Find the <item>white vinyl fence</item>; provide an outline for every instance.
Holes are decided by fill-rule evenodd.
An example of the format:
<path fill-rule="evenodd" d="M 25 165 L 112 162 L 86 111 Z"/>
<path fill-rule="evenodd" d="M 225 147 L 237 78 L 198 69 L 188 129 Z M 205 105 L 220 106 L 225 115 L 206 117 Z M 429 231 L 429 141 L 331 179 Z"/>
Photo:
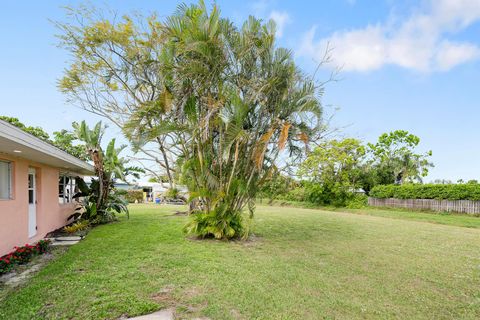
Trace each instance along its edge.
<path fill-rule="evenodd" d="M 384 199 L 368 197 L 368 205 L 376 207 L 389 207 L 422 210 L 428 210 L 450 212 L 455 212 L 475 215 L 480 214 L 480 201 L 462 200 L 445 200 L 423 199 L 396 199 L 394 198 Z"/>

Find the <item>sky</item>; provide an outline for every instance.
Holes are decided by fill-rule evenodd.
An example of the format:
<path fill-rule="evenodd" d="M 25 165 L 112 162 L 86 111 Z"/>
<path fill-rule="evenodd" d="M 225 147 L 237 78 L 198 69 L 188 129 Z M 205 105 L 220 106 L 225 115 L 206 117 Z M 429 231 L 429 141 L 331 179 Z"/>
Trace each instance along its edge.
<path fill-rule="evenodd" d="M 313 75 L 328 47 L 332 59 L 316 73 L 317 81 L 327 80 L 331 72 L 340 69 L 335 81 L 327 83 L 322 101 L 328 116 L 333 116 L 331 126 L 340 130 L 341 135 L 373 142 L 383 133 L 398 129 L 407 130 L 421 138 L 419 151 L 433 150 L 432 160 L 435 166 L 425 180 L 443 179 L 456 180 L 480 179 L 480 0 L 340 0 L 302 1 L 260 0 L 228 1 L 216 1 L 223 15 L 240 25 L 250 14 L 266 20 L 273 19 L 277 24 L 278 45 L 292 50 L 298 64 L 306 74 Z M 68 52 L 57 46 L 56 29 L 51 21 L 66 21 L 64 6 L 77 6 L 81 3 L 114 10 L 120 14 L 136 12 L 147 14 L 154 12 L 162 19 L 172 13 L 180 2 L 163 0 L 151 1 L 35 1 L 4 1 L 0 10 L 0 115 L 15 116 L 28 125 L 40 126 L 49 132 L 71 127 L 71 122 L 83 119 L 93 123 L 101 119 L 65 102 L 66 101 L 55 85 L 69 62 Z M 112 126 L 108 129 L 110 137 L 120 135 L 119 130 Z"/>

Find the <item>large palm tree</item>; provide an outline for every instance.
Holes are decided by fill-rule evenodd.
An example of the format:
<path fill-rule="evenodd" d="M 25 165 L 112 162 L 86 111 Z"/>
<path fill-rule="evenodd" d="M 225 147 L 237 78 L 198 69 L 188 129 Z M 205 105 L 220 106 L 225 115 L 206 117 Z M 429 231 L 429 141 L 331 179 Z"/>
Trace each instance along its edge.
<path fill-rule="evenodd" d="M 297 156 L 319 129 L 322 110 L 317 96 L 318 90 L 312 82 L 304 77 L 295 65 L 290 51 L 275 47 L 275 25 L 271 22 L 265 24 L 251 16 L 238 31 L 229 20 L 221 19 L 216 6 L 209 12 L 203 2 L 190 6 L 182 5 L 173 16 L 168 19 L 164 29 L 164 37 L 169 39 L 167 50 L 174 52 L 173 74 L 175 103 L 179 113 L 175 120 L 181 126 L 184 133 L 184 152 L 180 159 L 184 181 L 188 182 L 191 198 L 200 200 L 201 206 L 186 230 L 201 236 L 213 236 L 217 238 L 228 238 L 247 235 L 242 210 L 247 205 L 253 215 L 255 195 L 259 187 L 273 170 L 280 155 Z"/>

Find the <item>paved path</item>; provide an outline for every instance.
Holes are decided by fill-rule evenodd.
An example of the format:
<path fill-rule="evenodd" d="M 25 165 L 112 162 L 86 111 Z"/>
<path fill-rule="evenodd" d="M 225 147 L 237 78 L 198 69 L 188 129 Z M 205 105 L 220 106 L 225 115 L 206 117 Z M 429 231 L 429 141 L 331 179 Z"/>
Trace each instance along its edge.
<path fill-rule="evenodd" d="M 174 314 L 173 309 L 166 309 L 164 310 L 158 311 L 151 314 L 130 318 L 128 319 L 135 320 L 174 320 Z"/>
<path fill-rule="evenodd" d="M 170 309 L 166 309 L 155 312 L 151 314 L 145 315 L 140 316 L 132 318 L 128 318 L 128 320 L 174 320 L 175 318 L 174 314 L 174 310 L 175 309 L 171 308 Z M 209 320 L 211 319 L 204 317 L 200 317 L 202 318 L 194 318 L 190 320 Z"/>
<path fill-rule="evenodd" d="M 68 246 L 76 244 L 83 238 L 79 236 L 65 236 L 63 237 L 50 238 L 52 247 L 53 246 Z"/>

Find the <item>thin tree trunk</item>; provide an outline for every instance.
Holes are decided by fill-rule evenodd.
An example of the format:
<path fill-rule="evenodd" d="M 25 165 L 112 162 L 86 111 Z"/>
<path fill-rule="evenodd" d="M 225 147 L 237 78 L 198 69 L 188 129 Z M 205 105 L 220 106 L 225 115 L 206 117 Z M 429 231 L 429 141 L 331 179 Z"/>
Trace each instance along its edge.
<path fill-rule="evenodd" d="M 171 174 L 171 169 L 169 163 L 168 157 L 167 157 L 165 149 L 159 137 L 156 138 L 156 139 L 159 145 L 159 148 L 161 152 L 163 157 L 169 183 L 171 189 L 175 187 L 175 186 L 172 175 Z"/>

